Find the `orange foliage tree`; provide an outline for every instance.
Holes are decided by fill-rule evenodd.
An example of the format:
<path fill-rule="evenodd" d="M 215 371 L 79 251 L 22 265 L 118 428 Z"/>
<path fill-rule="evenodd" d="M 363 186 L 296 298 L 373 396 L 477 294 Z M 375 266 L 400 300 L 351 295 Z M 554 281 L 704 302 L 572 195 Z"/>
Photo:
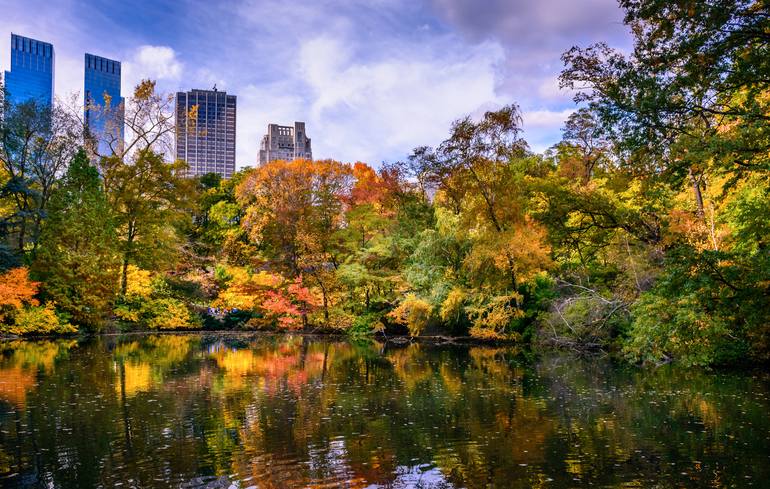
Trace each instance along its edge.
<path fill-rule="evenodd" d="M 21 267 L 9 270 L 0 275 L 0 321 L 7 322 L 14 316 L 16 312 L 26 306 L 37 306 L 38 302 L 35 298 L 38 291 L 39 282 L 30 281 L 28 268 Z"/>
<path fill-rule="evenodd" d="M 302 276 L 306 277 L 305 282 L 320 292 L 324 321 L 328 322 L 336 285 L 334 272 L 340 264 L 340 250 L 334 234 L 345 226 L 344 211 L 349 200 L 353 181 L 353 170 L 349 165 L 330 160 L 313 161 L 297 160 L 292 162 L 276 161 L 252 170 L 236 189 L 236 199 L 245 210 L 242 225 L 272 268 L 293 279 Z"/>

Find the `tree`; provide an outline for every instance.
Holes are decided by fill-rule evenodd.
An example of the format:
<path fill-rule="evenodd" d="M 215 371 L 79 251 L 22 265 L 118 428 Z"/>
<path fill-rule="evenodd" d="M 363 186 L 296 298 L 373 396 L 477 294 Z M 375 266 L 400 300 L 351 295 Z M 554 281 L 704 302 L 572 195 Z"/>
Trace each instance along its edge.
<path fill-rule="evenodd" d="M 605 139 L 598 121 L 593 113 L 584 107 L 569 116 L 565 124 L 562 143 L 556 146 L 559 156 L 559 161 L 561 173 L 568 178 L 572 177 L 577 178 L 584 184 L 595 175 L 596 170 L 610 165 L 610 142 Z"/>
<path fill-rule="evenodd" d="M 291 278 L 305 276 L 305 282 L 319 288 L 322 297 L 324 321 L 329 323 L 331 302 L 335 286 L 335 271 L 341 263 L 340 249 L 334 237 L 336 232 L 344 226 L 344 209 L 350 193 L 352 182 L 352 172 L 350 166 L 330 160 L 314 161 L 297 160 L 290 162 L 278 161 L 263 165 L 249 172 L 236 189 L 236 198 L 245 211 L 241 224 L 257 247 L 277 270 Z"/>
<path fill-rule="evenodd" d="M 182 176 L 187 164 L 181 161 L 166 163 L 161 155 L 147 149 L 138 152 L 131 163 L 127 163 L 115 156 L 102 159 L 103 179 L 108 203 L 115 219 L 121 258 L 120 293 L 125 294 L 127 287 L 127 270 L 129 265 L 136 264 L 148 269 L 156 269 L 171 261 L 181 240 L 178 228 L 188 223 L 194 182 Z"/>
<path fill-rule="evenodd" d="M 537 173 L 542 162 L 530 155 L 525 142 L 520 136 L 520 115 L 516 106 L 512 105 L 495 112 L 487 112 L 478 123 L 466 117 L 454 123 L 449 136 L 436 150 L 418 148 L 411 157 L 409 165 L 416 178 L 437 189 L 434 201 L 437 216 L 436 229 L 424 233 L 409 267 L 410 283 L 417 289 L 424 283 L 422 293 L 430 296 L 436 313 L 452 291 L 469 290 L 461 312 L 471 321 L 471 333 L 478 336 L 520 338 L 526 322 L 532 321 L 525 312 L 528 302 L 524 286 L 550 265 L 550 251 L 543 228 L 530 217 L 528 173 Z M 456 293 L 451 300 L 457 304 Z"/>
<path fill-rule="evenodd" d="M 764 359 L 770 357 L 770 336 L 764 318 L 769 305 L 767 252 L 758 236 L 759 221 L 766 220 L 767 177 L 770 166 L 770 125 L 770 69 L 767 28 L 770 11 L 764 2 L 711 0 L 700 2 L 648 0 L 622 0 L 626 21 L 634 37 L 634 51 L 626 56 L 602 44 L 568 50 L 563 57 L 566 66 L 561 77 L 562 85 L 576 89 L 578 102 L 587 102 L 617 151 L 619 167 L 625 172 L 626 187 L 616 194 L 634 197 L 623 204 L 634 213 L 614 213 L 612 228 L 622 227 L 629 235 L 653 245 L 661 266 L 655 280 L 637 288 L 642 295 L 633 307 L 626 352 L 632 359 L 658 361 L 674 358 L 701 365 L 747 358 Z M 644 209 L 657 230 L 655 240 L 644 240 L 636 230 L 645 229 L 633 223 Z M 602 222 L 589 215 L 593 223 Z"/>
<path fill-rule="evenodd" d="M 154 81 L 144 80 L 136 86 L 132 98 L 126 101 L 126 126 L 129 132 L 123 152 L 101 157 L 98 163 L 108 203 L 114 216 L 121 257 L 120 294 L 125 295 L 127 288 L 127 272 L 129 265 L 134 264 L 151 269 L 170 263 L 181 241 L 180 227 L 188 226 L 192 209 L 192 201 L 195 191 L 195 181 L 184 178 L 187 165 L 182 161 L 167 163 L 163 157 L 170 150 L 169 139 L 174 132 L 172 104 L 173 97 L 156 93 Z"/>
<path fill-rule="evenodd" d="M 117 291 L 119 266 L 117 242 L 111 210 L 108 204 L 98 172 L 88 161 L 85 151 L 80 149 L 70 165 L 62 181 L 52 196 L 47 223 L 42 235 L 40 248 L 33 266 L 34 273 L 41 280 L 43 295 L 56 303 L 57 307 L 68 314 L 76 324 L 89 328 L 98 327 L 108 315 Z"/>
<path fill-rule="evenodd" d="M 82 136 L 82 128 L 76 119 L 58 106 L 51 108 L 40 106 L 37 101 L 32 100 L 15 106 L 6 104 L 0 124 L 0 168 L 3 186 L 0 190 L 0 197 L 10 203 L 10 211 L 0 222 L 4 236 L 20 256 L 36 250 L 48 204 L 58 181 L 77 151 L 78 143 Z"/>
<path fill-rule="evenodd" d="M 38 290 L 39 282 L 34 282 L 29 279 L 29 272 L 27 268 L 15 268 L 0 274 L 0 321 L 6 323 L 13 319 L 14 315 L 25 306 L 37 306 L 39 303 L 36 297 Z"/>

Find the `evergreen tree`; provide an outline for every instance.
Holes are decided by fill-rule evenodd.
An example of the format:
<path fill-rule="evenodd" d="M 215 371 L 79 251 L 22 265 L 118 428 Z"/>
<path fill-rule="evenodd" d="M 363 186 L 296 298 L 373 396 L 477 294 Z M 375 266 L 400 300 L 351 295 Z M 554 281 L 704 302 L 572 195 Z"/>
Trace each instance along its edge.
<path fill-rule="evenodd" d="M 97 328 L 109 313 L 118 288 L 119 265 L 114 225 L 98 171 L 89 162 L 85 153 L 81 148 L 70 165 L 59 188 L 54 193 L 50 206 L 50 213 L 42 236 L 40 249 L 33 267 L 35 274 L 43 283 L 43 294 L 55 302 L 58 309 L 70 315 L 73 322 L 87 328 Z"/>

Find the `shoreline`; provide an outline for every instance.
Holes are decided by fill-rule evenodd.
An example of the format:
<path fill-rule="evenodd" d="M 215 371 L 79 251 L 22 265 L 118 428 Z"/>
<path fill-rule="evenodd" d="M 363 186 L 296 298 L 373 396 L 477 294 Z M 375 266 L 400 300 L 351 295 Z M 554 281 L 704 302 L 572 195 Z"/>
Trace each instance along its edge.
<path fill-rule="evenodd" d="M 495 340 L 476 338 L 465 336 L 422 335 L 413 337 L 408 335 L 393 335 L 385 336 L 378 334 L 353 336 L 343 333 L 316 331 L 268 331 L 226 330 L 211 330 L 197 329 L 195 330 L 169 330 L 155 331 L 151 330 L 118 332 L 116 331 L 102 332 L 85 335 L 75 334 L 31 335 L 27 336 L 7 335 L 0 335 L 0 342 L 19 340 L 85 339 L 98 337 L 156 335 L 203 335 L 234 336 L 284 336 L 291 335 L 320 338 L 334 338 L 346 340 L 352 340 L 363 339 L 395 344 L 424 343 L 450 345 L 522 346 L 519 342 L 512 340 L 499 339 Z"/>

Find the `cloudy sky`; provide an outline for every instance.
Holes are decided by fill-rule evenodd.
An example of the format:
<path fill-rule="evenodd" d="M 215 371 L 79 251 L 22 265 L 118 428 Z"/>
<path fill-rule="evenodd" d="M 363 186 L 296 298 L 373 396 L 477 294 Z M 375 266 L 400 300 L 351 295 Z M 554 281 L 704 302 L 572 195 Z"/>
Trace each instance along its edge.
<path fill-rule="evenodd" d="M 570 47 L 604 40 L 614 47 L 627 48 L 630 39 L 615 0 L 137 0 L 128 3 L 108 0 L 0 0 L 0 70 L 9 69 L 11 32 L 54 43 L 56 54 L 56 96 L 83 91 L 83 52 L 88 52 L 123 61 L 123 94 L 141 78 L 154 78 L 164 92 L 216 86 L 238 96 L 237 166 L 255 165 L 259 141 L 269 122 L 290 124 L 295 120 L 306 120 L 315 157 L 374 163 L 404 158 L 414 146 L 438 144 L 446 135 L 452 120 L 515 102 L 523 108 L 525 136 L 533 149 L 540 151 L 558 141 L 562 122 L 574 108 L 570 94 L 559 90 L 557 76 L 561 68 L 560 54 Z"/>

